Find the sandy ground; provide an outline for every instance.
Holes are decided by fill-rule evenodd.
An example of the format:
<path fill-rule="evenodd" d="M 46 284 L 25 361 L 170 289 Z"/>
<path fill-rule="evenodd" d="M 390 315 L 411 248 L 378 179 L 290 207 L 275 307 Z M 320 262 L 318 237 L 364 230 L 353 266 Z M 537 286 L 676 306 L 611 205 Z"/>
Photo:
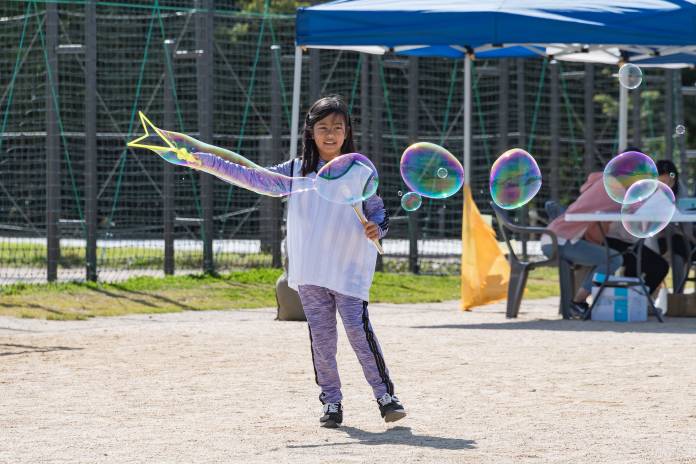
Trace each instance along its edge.
<path fill-rule="evenodd" d="M 458 312 L 456 302 L 424 305 L 371 305 L 371 314 L 398 392 L 409 412 L 407 419 L 386 427 L 343 333 L 339 341 L 339 361 L 344 387 L 345 427 L 334 431 L 318 427 L 319 405 L 313 377 L 306 324 L 274 321 L 274 310 L 206 312 L 108 318 L 79 322 L 58 322 L 0 318 L 0 463 L 182 463 L 205 462 L 243 463 L 386 462 L 394 463 L 619 462 L 676 463 L 696 462 L 696 319 L 668 319 L 664 325 L 655 322 L 628 324 L 557 320 L 555 299 L 526 302 L 519 320 L 505 320 L 502 303 L 469 313 Z"/>

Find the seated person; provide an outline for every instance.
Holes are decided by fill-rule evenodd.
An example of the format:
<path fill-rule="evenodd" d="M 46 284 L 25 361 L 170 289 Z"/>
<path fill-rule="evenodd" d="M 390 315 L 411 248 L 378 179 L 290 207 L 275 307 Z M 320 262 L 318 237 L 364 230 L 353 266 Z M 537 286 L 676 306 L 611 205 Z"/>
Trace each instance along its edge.
<path fill-rule="evenodd" d="M 683 277 L 685 265 L 689 259 L 690 252 L 696 245 L 692 242 L 688 236 L 693 234 L 693 224 L 685 224 L 683 229 L 675 224 L 670 224 L 658 238 L 659 252 L 663 255 L 667 254 L 670 244 L 674 260 L 675 269 L 672 270 L 678 283 Z M 673 179 L 673 185 L 671 187 L 677 199 L 687 197 L 688 193 L 684 185 L 680 182 L 679 173 L 674 163 L 669 160 L 661 160 L 656 163 L 661 178 L 669 178 Z M 671 243 L 668 244 L 668 238 L 671 238 Z M 683 235 L 685 231 L 687 236 Z"/>
<path fill-rule="evenodd" d="M 554 232 L 558 239 L 560 257 L 574 264 L 592 267 L 592 272 L 588 273 L 573 299 L 570 310 L 573 315 L 582 317 L 588 308 L 587 299 L 591 293 L 592 283 L 592 277 L 596 267 L 598 272 L 613 274 L 623 265 L 623 259 L 621 254 L 612 249 L 608 263 L 606 250 L 602 242 L 602 236 L 601 225 L 595 222 L 570 222 L 565 220 L 565 216 L 561 215 L 549 224 L 548 229 Z M 620 212 L 621 205 L 613 201 L 606 192 L 603 181 L 603 172 L 594 172 L 589 175 L 587 180 L 580 189 L 581 195 L 567 208 L 566 213 L 589 213 L 602 212 L 613 213 Z M 553 249 L 550 238 L 546 235 L 542 235 L 541 244 L 541 250 L 549 258 Z"/>

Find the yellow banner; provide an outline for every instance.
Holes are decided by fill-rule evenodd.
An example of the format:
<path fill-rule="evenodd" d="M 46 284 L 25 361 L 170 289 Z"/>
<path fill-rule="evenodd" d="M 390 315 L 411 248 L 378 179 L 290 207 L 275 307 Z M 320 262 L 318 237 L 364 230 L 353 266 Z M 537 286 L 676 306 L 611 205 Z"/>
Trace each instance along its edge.
<path fill-rule="evenodd" d="M 494 230 L 483 219 L 473 199 L 469 186 L 464 185 L 464 194 L 462 234 L 461 285 L 462 310 L 469 310 L 474 307 L 495 302 L 506 298 L 510 272 L 509 264 L 501 250 L 496 239 Z"/>

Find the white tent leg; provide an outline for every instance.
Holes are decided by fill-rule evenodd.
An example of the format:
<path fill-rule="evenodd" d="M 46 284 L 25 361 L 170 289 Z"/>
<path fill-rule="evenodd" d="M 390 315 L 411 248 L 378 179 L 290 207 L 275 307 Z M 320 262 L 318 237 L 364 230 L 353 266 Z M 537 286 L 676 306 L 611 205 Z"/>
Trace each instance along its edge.
<path fill-rule="evenodd" d="M 471 78 L 471 57 L 467 54 L 465 58 L 464 77 L 464 138 L 463 142 L 464 156 L 464 185 L 469 187 L 470 183 L 471 153 L 471 121 L 472 99 L 471 91 L 472 87 Z"/>
<path fill-rule="evenodd" d="M 618 152 L 621 153 L 627 148 L 628 125 L 628 89 L 622 85 L 620 85 L 619 108 L 619 135 Z"/>
<path fill-rule="evenodd" d="M 301 88 L 302 47 L 295 47 L 294 77 L 293 86 L 292 112 L 291 117 L 291 130 L 290 159 L 297 157 L 298 145 L 299 117 L 300 96 Z"/>

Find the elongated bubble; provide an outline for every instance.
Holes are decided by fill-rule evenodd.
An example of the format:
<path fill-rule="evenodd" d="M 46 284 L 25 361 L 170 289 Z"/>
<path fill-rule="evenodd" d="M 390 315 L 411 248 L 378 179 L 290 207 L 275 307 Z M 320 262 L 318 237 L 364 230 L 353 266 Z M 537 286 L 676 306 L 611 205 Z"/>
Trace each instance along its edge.
<path fill-rule="evenodd" d="M 296 193 L 314 190 L 325 199 L 340 204 L 354 204 L 363 201 L 376 193 L 379 182 L 377 171 L 367 157 L 358 153 L 353 153 L 339 156 L 322 167 L 315 178 L 301 176 L 291 177 L 260 166 L 252 161 L 232 151 L 202 142 L 188 135 L 160 129 L 154 126 L 143 113 L 139 113 L 146 134 L 128 143 L 130 147 L 145 148 L 155 152 L 168 162 L 209 173 L 229 183 L 263 195 L 281 197 Z"/>

